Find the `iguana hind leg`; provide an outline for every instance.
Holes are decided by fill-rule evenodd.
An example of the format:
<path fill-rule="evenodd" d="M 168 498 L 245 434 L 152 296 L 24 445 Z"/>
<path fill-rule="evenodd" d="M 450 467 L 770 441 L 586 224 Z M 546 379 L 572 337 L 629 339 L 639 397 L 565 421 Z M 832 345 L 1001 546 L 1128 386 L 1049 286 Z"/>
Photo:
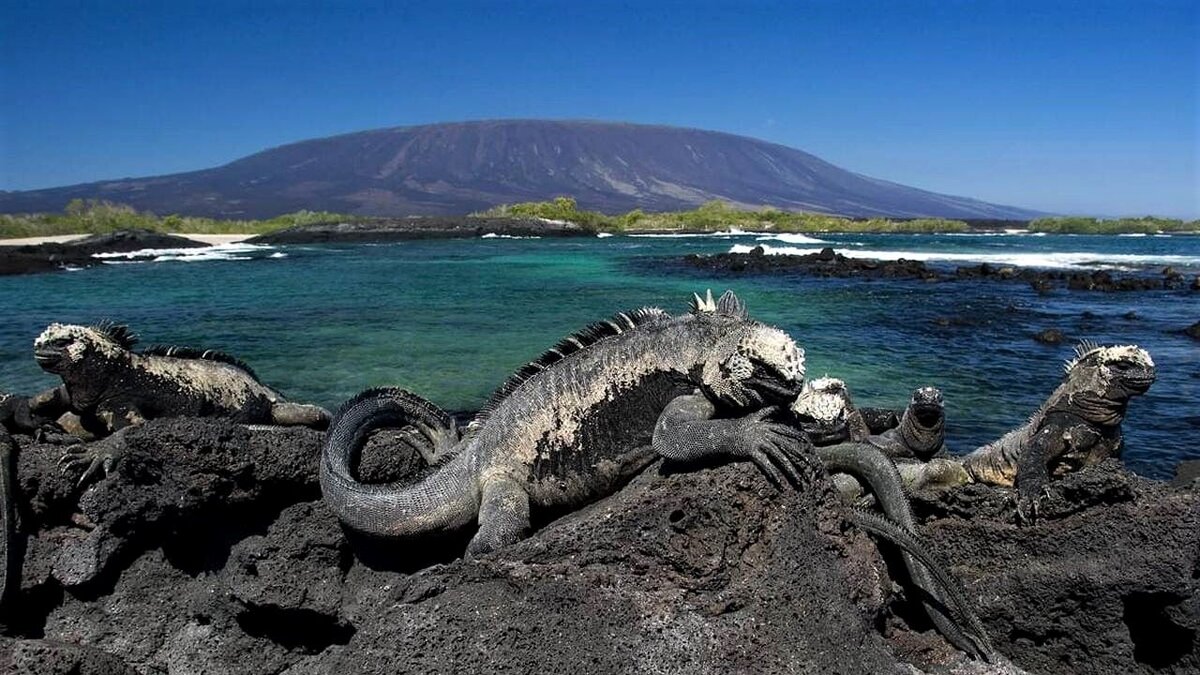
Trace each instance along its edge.
<path fill-rule="evenodd" d="M 523 485 L 517 480 L 502 476 L 488 479 L 483 486 L 481 503 L 479 513 L 479 528 L 466 550 L 469 556 L 487 553 L 517 541 L 525 537 L 530 527 L 530 516 L 529 497 Z"/>

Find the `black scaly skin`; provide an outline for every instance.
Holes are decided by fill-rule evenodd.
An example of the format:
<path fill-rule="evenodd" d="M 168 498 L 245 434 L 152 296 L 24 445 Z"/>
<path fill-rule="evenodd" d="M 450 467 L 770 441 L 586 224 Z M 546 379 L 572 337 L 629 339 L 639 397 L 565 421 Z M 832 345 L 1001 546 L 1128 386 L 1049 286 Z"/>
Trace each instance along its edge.
<path fill-rule="evenodd" d="M 2 618 L 8 603 L 19 588 L 21 561 L 18 556 L 16 521 L 16 496 L 17 483 L 15 475 L 16 465 L 16 445 L 3 427 L 0 427 L 0 618 Z"/>
<path fill-rule="evenodd" d="M 361 395 L 344 406 L 332 423 L 320 464 L 324 498 L 346 526 L 371 535 L 397 537 L 464 526 L 478 520 L 478 529 L 468 548 L 469 555 L 488 552 L 526 536 L 531 508 L 574 507 L 612 493 L 660 456 L 683 461 L 713 456 L 749 459 L 776 483 L 801 482 L 803 437 L 788 426 L 766 421 L 764 409 L 795 397 L 803 378 L 803 353 L 783 332 L 750 319 L 738 298 L 727 292 L 718 303 L 696 297 L 692 313 L 675 319 L 654 308 L 622 313 L 571 336 L 509 379 L 445 455 L 446 460 L 412 482 L 368 486 L 355 480 L 351 468 L 370 430 L 423 417 L 427 430 L 440 426 L 422 401 L 402 390 L 378 390 Z"/>

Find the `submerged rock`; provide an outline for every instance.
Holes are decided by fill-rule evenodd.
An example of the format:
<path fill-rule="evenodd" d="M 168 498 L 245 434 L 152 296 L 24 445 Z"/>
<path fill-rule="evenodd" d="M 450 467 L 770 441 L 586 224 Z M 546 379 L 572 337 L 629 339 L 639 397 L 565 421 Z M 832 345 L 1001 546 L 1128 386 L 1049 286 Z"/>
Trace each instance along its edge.
<path fill-rule="evenodd" d="M 1 644 L 11 662 L 30 663 L 29 654 L 68 642 L 54 662 L 69 665 L 32 672 L 162 672 L 317 673 L 340 672 L 913 672 L 905 662 L 928 672 L 1014 672 L 971 665 L 938 636 L 895 580 L 904 579 L 898 559 L 840 519 L 843 507 L 824 480 L 800 492 L 778 492 L 748 463 L 685 471 L 658 464 L 608 499 L 543 522 L 530 538 L 477 560 L 461 560 L 469 532 L 391 544 L 347 535 L 317 497 L 316 465 L 322 436 L 306 429 L 254 431 L 219 421 L 162 420 L 129 433 L 131 449 L 114 474 L 76 499 L 72 482 L 53 466 L 60 448 L 23 439 L 19 469 L 26 502 L 21 523 L 30 533 L 22 592 L 10 614 L 9 639 Z M 1110 463 L 1055 481 L 1041 523 L 1030 528 L 1012 525 L 1011 491 L 974 484 L 944 495 L 917 496 L 925 533 L 965 586 L 999 651 L 1030 671 L 1131 672 L 1196 669 L 1200 555 L 1200 498 L 1195 491 L 1141 479 Z M 76 650 L 102 650 L 113 668 L 89 671 L 73 667 Z M 383 467 L 411 462 L 404 456 L 385 463 L 379 444 L 368 448 L 372 476 L 394 479 Z"/>

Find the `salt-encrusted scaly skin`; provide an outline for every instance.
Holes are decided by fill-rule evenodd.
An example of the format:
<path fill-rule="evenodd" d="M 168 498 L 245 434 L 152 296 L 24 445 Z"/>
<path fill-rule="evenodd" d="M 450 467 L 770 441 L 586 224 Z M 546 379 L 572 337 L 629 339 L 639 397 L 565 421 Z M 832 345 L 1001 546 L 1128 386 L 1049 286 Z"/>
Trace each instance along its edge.
<path fill-rule="evenodd" d="M 868 425 L 851 400 L 847 386 L 843 380 L 827 376 L 808 381 L 800 394 L 791 404 L 789 408 L 793 420 L 808 436 L 813 443 L 818 446 L 849 442 L 865 441 L 870 434 Z"/>
<path fill-rule="evenodd" d="M 47 399 L 38 404 L 41 409 L 60 405 L 114 436 L 74 452 L 68 463 L 88 464 L 84 479 L 99 468 L 110 470 L 121 449 L 124 429 L 158 417 L 187 416 L 222 416 L 247 424 L 307 425 L 321 428 L 328 423 L 329 413 L 320 407 L 287 402 L 280 394 L 260 381 L 250 368 L 233 357 L 211 350 L 199 350 L 182 347 L 152 347 L 139 353 L 132 350 L 137 338 L 124 326 L 104 323 L 94 326 L 51 324 L 34 342 L 34 358 L 42 369 L 61 376 L 63 386 L 39 397 Z"/>
<path fill-rule="evenodd" d="M 469 545 L 469 553 L 484 553 L 523 537 L 529 525 L 529 509 L 578 505 L 611 493 L 658 457 L 684 462 L 717 455 L 750 459 L 776 483 L 802 483 L 802 474 L 811 466 L 803 436 L 789 426 L 766 420 L 773 405 L 786 403 L 796 396 L 804 379 L 804 352 L 782 331 L 750 319 L 739 298 L 728 292 L 715 303 L 710 295 L 694 299 L 692 312 L 676 319 L 653 307 L 622 313 L 569 337 L 523 369 L 500 388 L 458 440 L 445 431 L 444 417 L 436 407 L 403 390 L 371 390 L 346 403 L 332 423 L 320 466 L 324 497 L 345 524 L 364 533 L 392 537 L 460 527 L 478 519 L 479 529 Z M 442 429 L 438 455 L 447 458 L 414 481 L 401 484 L 371 485 L 358 482 L 350 472 L 367 434 L 376 427 L 412 423 L 427 431 Z"/>

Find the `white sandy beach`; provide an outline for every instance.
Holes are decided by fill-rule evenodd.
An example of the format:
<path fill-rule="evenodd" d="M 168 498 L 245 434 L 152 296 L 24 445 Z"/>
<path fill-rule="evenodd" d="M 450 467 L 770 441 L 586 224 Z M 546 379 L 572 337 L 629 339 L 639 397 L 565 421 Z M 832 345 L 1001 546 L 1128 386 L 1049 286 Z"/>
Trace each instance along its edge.
<path fill-rule="evenodd" d="M 240 242 L 256 235 L 250 234 L 215 234 L 167 233 L 212 245 L 226 245 Z M 57 235 L 37 237 L 0 239 L 0 246 L 12 246 L 35 245 L 46 243 L 62 243 L 80 239 L 89 235 L 79 234 L 72 235 Z"/>

